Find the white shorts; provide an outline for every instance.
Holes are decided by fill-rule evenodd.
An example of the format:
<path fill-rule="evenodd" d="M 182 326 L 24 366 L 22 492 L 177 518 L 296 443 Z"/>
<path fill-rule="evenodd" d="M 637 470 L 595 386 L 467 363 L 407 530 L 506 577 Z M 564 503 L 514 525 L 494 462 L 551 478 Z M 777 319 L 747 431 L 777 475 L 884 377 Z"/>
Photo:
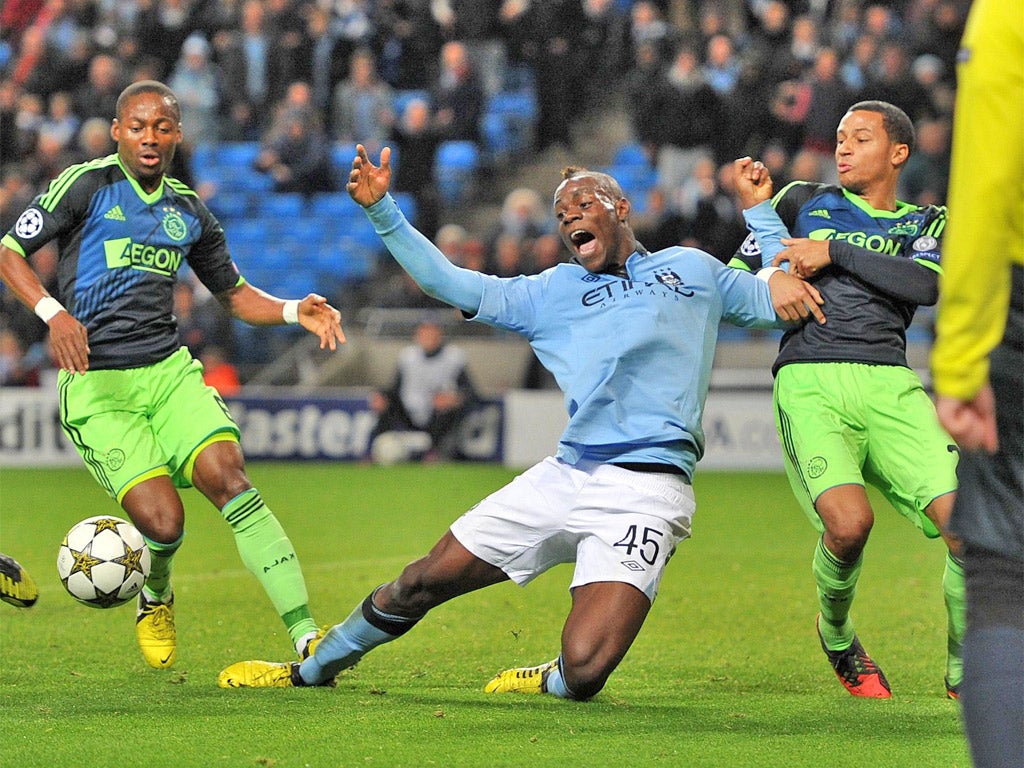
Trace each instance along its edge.
<path fill-rule="evenodd" d="M 632 584 L 654 602 L 664 568 L 680 542 L 689 537 L 695 503 L 692 488 L 681 475 L 637 472 L 598 462 L 583 461 L 574 466 L 549 456 L 476 505 L 450 526 L 454 537 L 475 556 L 503 570 L 517 584 L 524 585 L 557 564 L 575 561 L 576 566 L 570 589 L 593 582 L 611 581 Z"/>

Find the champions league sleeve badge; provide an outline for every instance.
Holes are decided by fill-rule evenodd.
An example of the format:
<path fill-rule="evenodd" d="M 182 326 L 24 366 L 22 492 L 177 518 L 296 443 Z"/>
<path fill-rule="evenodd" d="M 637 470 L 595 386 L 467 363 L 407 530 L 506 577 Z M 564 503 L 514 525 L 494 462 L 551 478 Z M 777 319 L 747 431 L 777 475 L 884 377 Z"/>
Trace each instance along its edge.
<path fill-rule="evenodd" d="M 29 208 L 21 214 L 16 223 L 14 229 L 16 235 L 25 240 L 30 240 L 39 234 L 43 227 L 43 217 L 40 211 L 34 208 Z"/>
<path fill-rule="evenodd" d="M 741 255 L 746 256 L 760 256 L 761 252 L 761 249 L 757 240 L 754 234 L 750 233 L 744 240 L 740 248 Z"/>

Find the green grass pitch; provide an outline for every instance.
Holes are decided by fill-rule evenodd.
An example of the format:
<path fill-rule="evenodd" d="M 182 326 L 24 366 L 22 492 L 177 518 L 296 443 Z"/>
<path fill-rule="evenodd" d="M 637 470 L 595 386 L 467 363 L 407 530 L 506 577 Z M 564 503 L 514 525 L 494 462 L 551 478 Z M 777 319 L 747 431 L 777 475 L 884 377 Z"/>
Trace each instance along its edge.
<path fill-rule="evenodd" d="M 21 768 L 68 766 L 174 768 L 339 768 L 345 766 L 755 766 L 853 768 L 969 766 L 957 705 L 944 698 L 945 617 L 940 588 L 944 552 L 940 542 L 926 540 L 875 495 L 877 518 L 854 609 L 859 635 L 888 676 L 895 695 L 890 701 L 856 700 L 841 689 L 818 646 L 810 562 L 816 535 L 796 506 L 782 474 L 699 473 L 693 536 L 680 547 L 662 582 L 660 596 L 638 640 L 603 692 L 593 702 L 574 703 L 543 696 L 486 696 L 481 686 L 502 667 L 537 664 L 555 656 L 568 603 L 569 566 L 558 567 L 525 588 L 502 584 L 442 605 L 403 639 L 377 650 L 329 689 L 223 691 L 215 683 L 222 666 L 246 658 L 290 659 L 293 653 L 280 620 L 237 556 L 228 528 L 197 492 L 186 491 L 187 535 L 174 567 L 179 653 L 173 670 L 149 670 L 135 647 L 132 607 L 93 610 L 73 602 L 56 579 L 55 557 L 63 534 L 79 518 L 117 510 L 82 469 L 46 470 L 0 470 L 0 549 L 22 561 L 40 585 L 40 602 L 27 611 L 0 604 L 0 765 Z M 454 517 L 514 475 L 508 469 L 479 465 L 373 466 L 263 463 L 249 466 L 250 477 L 285 525 L 303 563 L 315 615 L 322 624 L 339 622 L 370 590 L 429 549 Z"/>

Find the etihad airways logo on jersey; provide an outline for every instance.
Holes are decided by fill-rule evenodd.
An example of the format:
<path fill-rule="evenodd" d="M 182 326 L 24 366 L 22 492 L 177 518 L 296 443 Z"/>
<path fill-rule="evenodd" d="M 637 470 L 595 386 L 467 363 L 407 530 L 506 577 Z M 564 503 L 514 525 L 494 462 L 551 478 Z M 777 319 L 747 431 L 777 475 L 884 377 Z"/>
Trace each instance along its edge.
<path fill-rule="evenodd" d="M 694 291 L 686 287 L 680 278 L 673 272 L 665 270 L 658 273 L 657 278 L 659 282 L 653 283 L 619 279 L 611 280 L 586 292 L 582 297 L 582 303 L 584 307 L 600 306 L 609 302 L 649 295 L 673 296 L 677 299 L 682 298 L 689 298 L 695 295 Z"/>
<path fill-rule="evenodd" d="M 183 255 L 180 250 L 135 243 L 129 238 L 120 238 L 103 242 L 108 269 L 129 268 L 171 276 L 177 273 L 182 262 Z"/>
<path fill-rule="evenodd" d="M 808 238 L 821 241 L 832 240 L 845 241 L 857 246 L 866 248 L 876 252 L 892 255 L 899 253 L 900 245 L 897 241 L 876 233 L 870 234 L 862 232 L 840 232 L 834 229 L 818 229 L 809 233 Z"/>

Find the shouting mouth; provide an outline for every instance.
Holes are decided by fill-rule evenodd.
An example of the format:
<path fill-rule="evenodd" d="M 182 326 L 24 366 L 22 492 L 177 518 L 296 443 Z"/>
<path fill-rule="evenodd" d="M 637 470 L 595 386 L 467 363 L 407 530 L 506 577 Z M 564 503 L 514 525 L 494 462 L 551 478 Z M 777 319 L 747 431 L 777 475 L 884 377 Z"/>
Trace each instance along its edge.
<path fill-rule="evenodd" d="M 593 234 L 584 230 L 580 229 L 570 233 L 569 237 L 570 241 L 580 255 L 588 255 L 594 252 L 598 246 L 598 242 Z"/>

